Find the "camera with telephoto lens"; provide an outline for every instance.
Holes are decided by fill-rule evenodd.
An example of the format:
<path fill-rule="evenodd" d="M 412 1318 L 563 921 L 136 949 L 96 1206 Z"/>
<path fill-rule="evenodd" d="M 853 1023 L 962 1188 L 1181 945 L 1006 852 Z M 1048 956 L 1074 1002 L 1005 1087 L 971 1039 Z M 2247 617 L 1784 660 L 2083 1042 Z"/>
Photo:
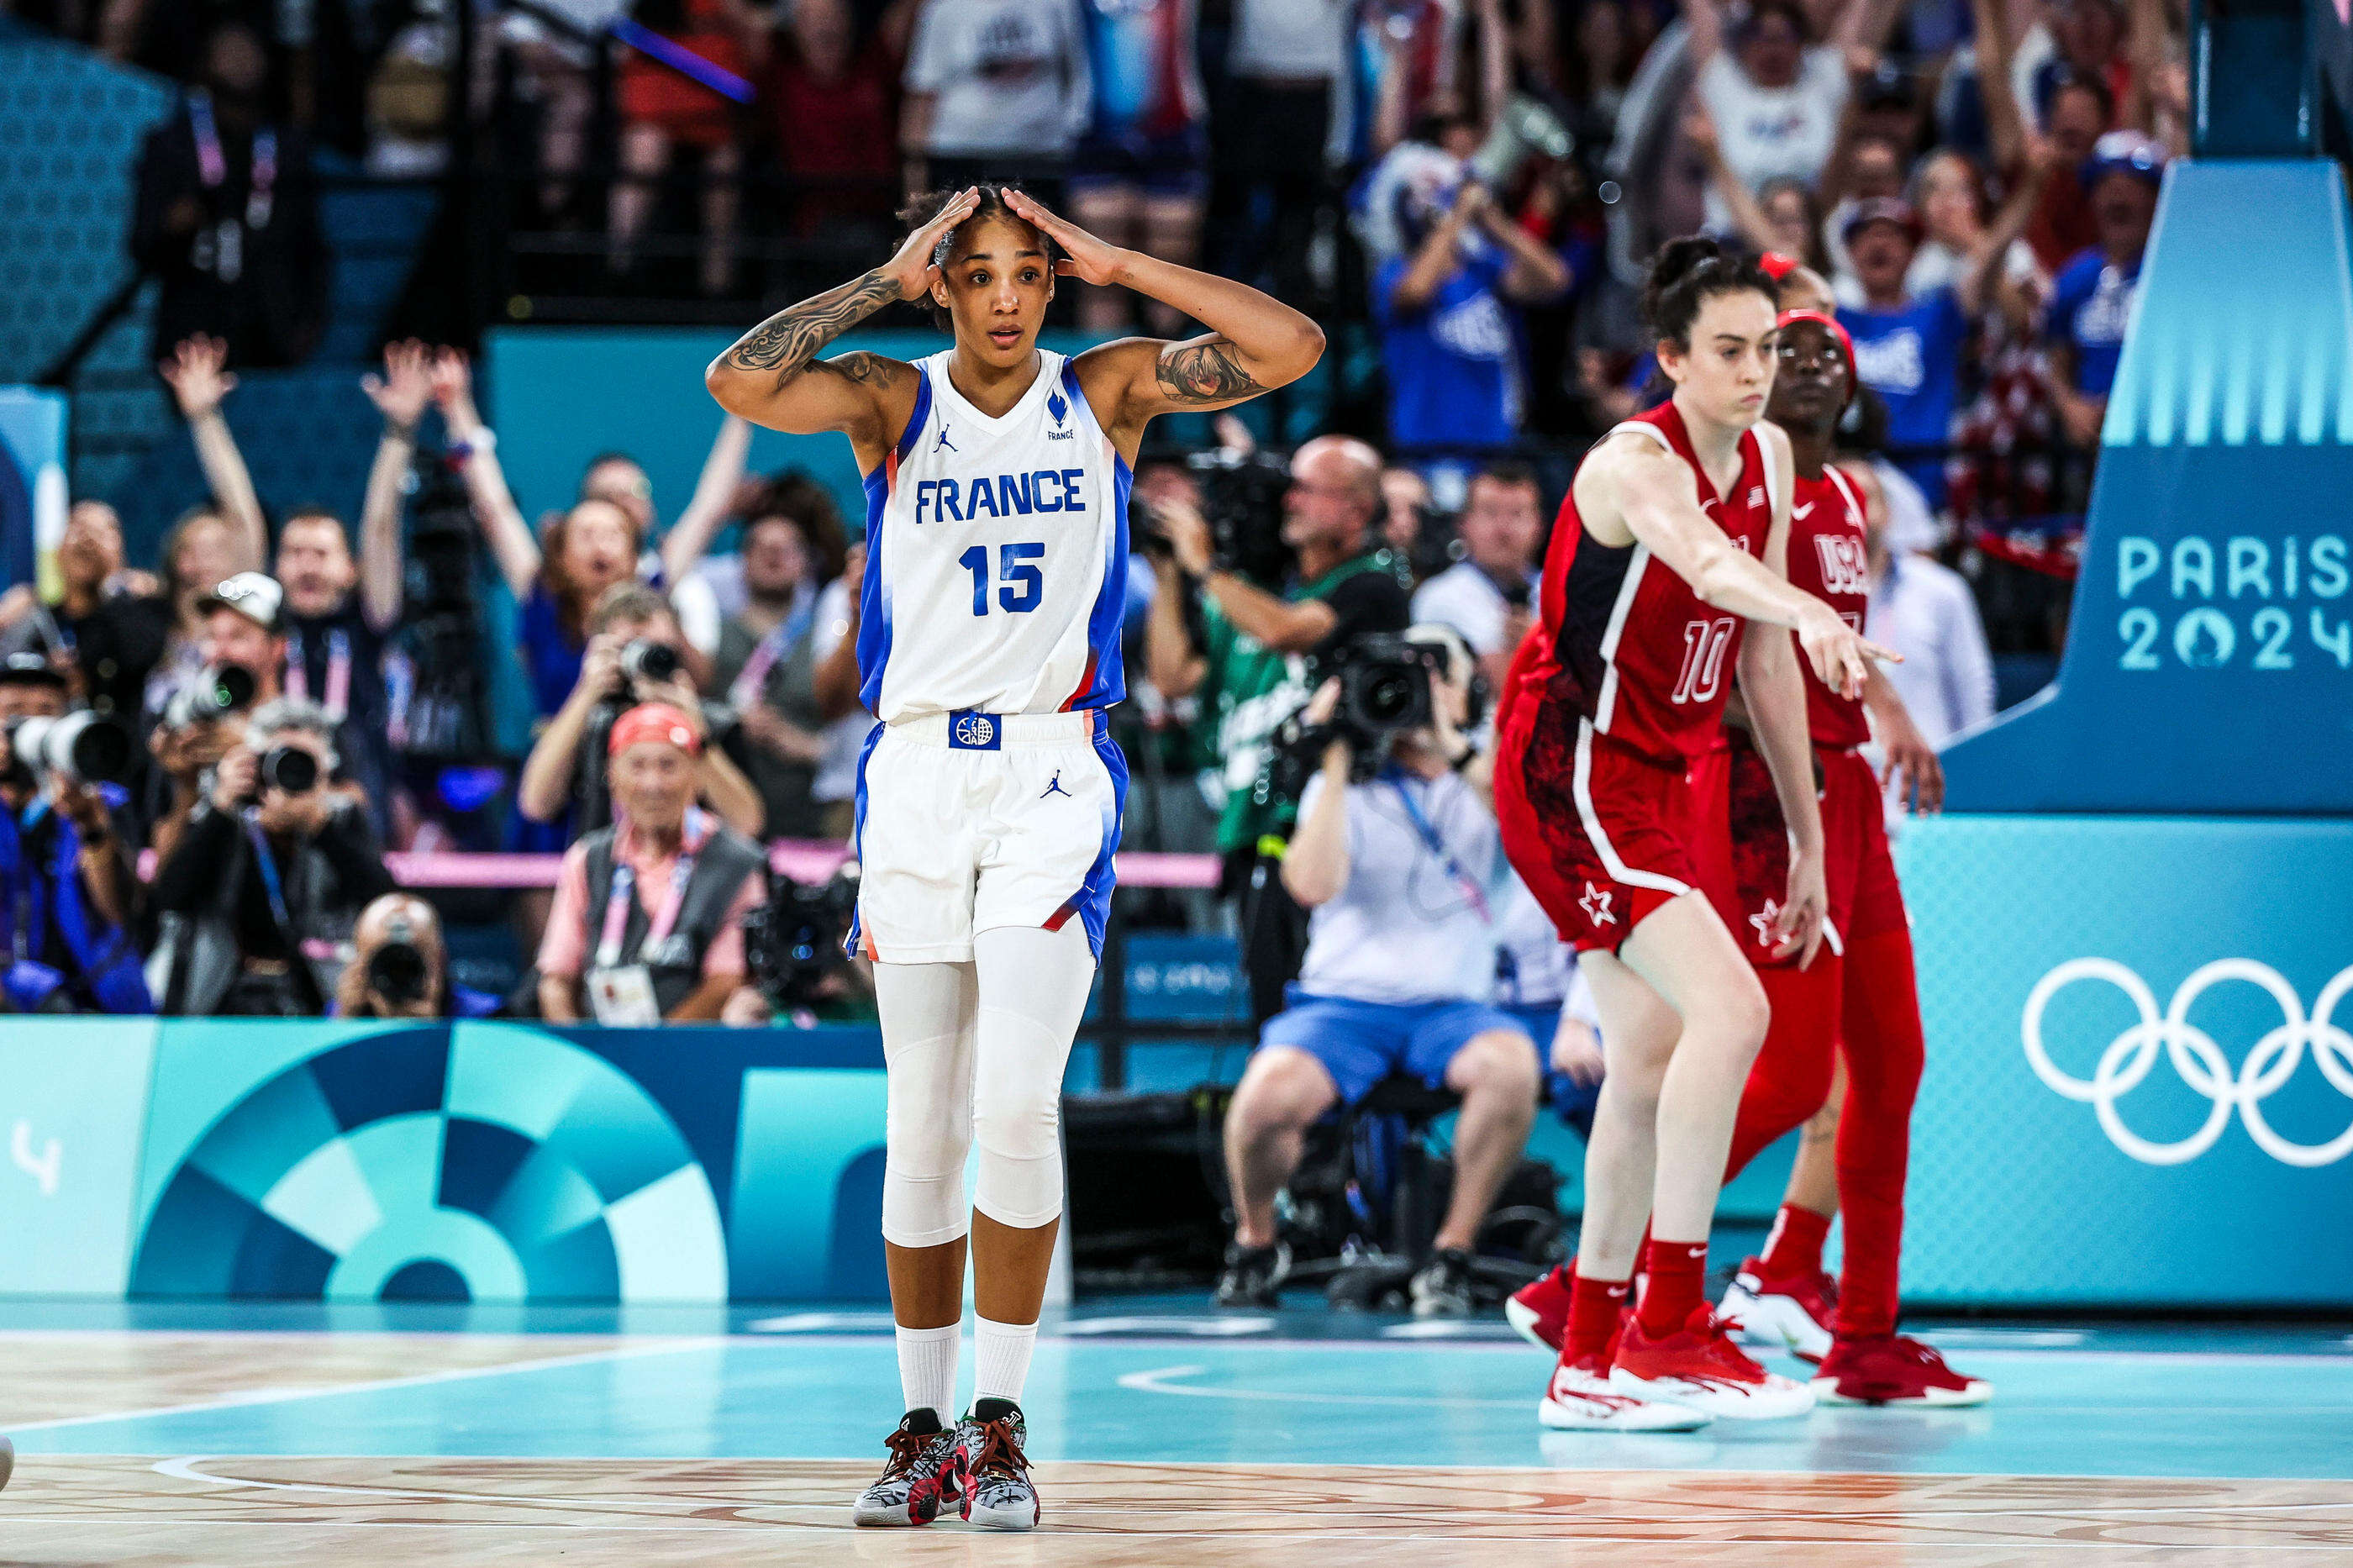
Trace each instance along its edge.
<path fill-rule="evenodd" d="M 166 728 L 176 730 L 195 722 L 216 721 L 251 707 L 259 688 L 254 672 L 234 664 L 210 668 L 175 692 L 166 706 L 163 721 Z"/>
<path fill-rule="evenodd" d="M 1364 634 L 1348 644 L 1339 658 L 1340 695 L 1334 725 L 1359 753 L 1382 752 L 1395 733 L 1430 724 L 1433 717 L 1431 679 L 1445 675 L 1446 649 L 1391 634 Z"/>
<path fill-rule="evenodd" d="M 1220 450 L 1192 454 L 1186 462 L 1200 490 L 1202 514 L 1210 533 L 1212 557 L 1217 565 L 1271 589 L 1279 588 L 1295 568 L 1295 552 L 1282 540 L 1285 496 L 1293 481 L 1286 466 L 1262 454 Z"/>
<path fill-rule="evenodd" d="M 417 941 L 414 924 L 406 914 L 396 914 L 385 921 L 385 941 L 369 957 L 365 973 L 368 992 L 387 1006 L 401 1007 L 424 1000 L 429 994 L 430 966 Z"/>
<path fill-rule="evenodd" d="M 305 749 L 281 744 L 268 751 L 259 761 L 257 773 L 257 789 L 274 787 L 290 795 L 303 795 L 317 787 L 322 776 L 321 763 L 315 754 Z"/>
<path fill-rule="evenodd" d="M 86 710 L 55 718 L 27 717 L 9 721 L 5 726 L 10 759 L 8 775 L 12 781 L 31 786 L 54 774 L 73 784 L 121 782 L 131 775 L 138 749 L 133 732 L 118 719 Z"/>
<path fill-rule="evenodd" d="M 849 963 L 843 949 L 856 909 L 860 872 L 852 861 L 821 883 L 803 883 L 769 869 L 767 903 L 748 912 L 743 921 L 746 962 L 754 983 L 779 1016 L 804 1009 L 823 999 L 823 982 Z"/>
<path fill-rule="evenodd" d="M 633 682 L 641 681 L 650 684 L 667 684 L 676 679 L 681 668 L 681 660 L 676 649 L 667 644 L 646 638 L 638 638 L 628 644 L 620 655 L 619 667 L 625 678 Z"/>

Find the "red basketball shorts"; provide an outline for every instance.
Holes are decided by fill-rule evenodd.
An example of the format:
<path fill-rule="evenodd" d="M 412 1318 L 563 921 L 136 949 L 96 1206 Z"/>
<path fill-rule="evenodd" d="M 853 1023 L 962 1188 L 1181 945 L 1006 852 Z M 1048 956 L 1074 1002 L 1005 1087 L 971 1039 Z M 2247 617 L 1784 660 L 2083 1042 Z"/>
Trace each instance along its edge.
<path fill-rule="evenodd" d="M 1699 880 L 1754 966 L 1795 963 L 1795 956 L 1776 961 L 1772 928 L 1787 893 L 1790 838 L 1768 768 L 1760 752 L 1744 740 L 1716 747 L 1693 763 L 1689 775 L 1694 807 L 1703 825 L 1694 856 Z M 1820 776 L 1818 797 L 1824 832 L 1828 920 L 1825 941 L 1832 952 L 1843 952 L 1848 943 L 1906 924 L 1907 918 L 1887 842 L 1880 783 L 1869 763 L 1852 748 L 1817 746 L 1813 752 Z"/>
<path fill-rule="evenodd" d="M 1510 861 L 1564 938 L 1577 949 L 1616 952 L 1639 923 L 1662 904 L 1699 886 L 1690 840 L 1696 825 L 1683 768 L 1650 758 L 1596 732 L 1589 723 L 1546 704 L 1531 703 L 1508 714 L 1499 747 L 1493 795 L 1503 842 Z"/>

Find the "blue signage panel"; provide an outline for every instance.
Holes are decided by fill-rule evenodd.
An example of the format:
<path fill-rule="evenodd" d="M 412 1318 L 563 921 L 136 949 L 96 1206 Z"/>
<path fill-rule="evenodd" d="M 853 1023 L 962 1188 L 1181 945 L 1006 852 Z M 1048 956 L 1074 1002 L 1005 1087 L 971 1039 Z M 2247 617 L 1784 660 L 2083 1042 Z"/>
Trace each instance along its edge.
<path fill-rule="evenodd" d="M 157 1026 L 152 1018 L 11 1018 L 0 1032 L 0 1293 L 120 1295 L 127 1275 L 141 1132 L 146 1119 Z"/>
<path fill-rule="evenodd" d="M 2055 686 L 1947 751 L 1948 807 L 1958 812 L 2353 813 L 2353 523 L 2343 500 L 2353 488 L 2353 285 L 2342 177 L 2332 162 L 2175 163 L 2169 170 L 2110 405 L 2063 658 Z M 2249 244 L 2249 214 L 2260 215 L 2262 243 Z"/>
<path fill-rule="evenodd" d="M 1930 819 L 1906 829 L 1898 855 L 1914 923 L 1928 1055 L 1914 1130 L 1905 1255 L 1905 1299 L 1918 1303 L 2353 1303 L 2353 821 L 2263 822 L 1978 816 Z"/>

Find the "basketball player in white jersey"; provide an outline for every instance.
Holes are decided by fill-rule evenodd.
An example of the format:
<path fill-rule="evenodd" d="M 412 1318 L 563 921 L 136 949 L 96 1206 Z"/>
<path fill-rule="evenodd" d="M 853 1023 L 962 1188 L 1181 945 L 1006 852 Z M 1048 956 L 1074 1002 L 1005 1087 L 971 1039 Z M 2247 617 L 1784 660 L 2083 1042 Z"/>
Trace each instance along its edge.
<path fill-rule="evenodd" d="M 859 638 L 863 701 L 881 721 L 860 760 L 857 846 L 863 876 L 852 940 L 872 960 L 890 1080 L 882 1220 L 905 1407 L 884 1472 L 855 1505 L 858 1524 L 926 1524 L 949 1502 L 974 1524 L 1027 1531 L 1039 1517 L 1019 1404 L 1063 1200 L 1058 1106 L 1064 1065 L 1099 959 L 1127 773 L 1103 716 L 1124 694 L 1119 642 L 1128 558 L 1126 501 L 1143 427 L 1159 412 L 1223 409 L 1298 378 L 1316 363 L 1324 340 L 1312 321 L 1252 288 L 1105 244 L 1017 191 L 986 184 L 911 205 L 912 234 L 886 264 L 764 321 L 710 366 L 706 384 L 729 411 L 784 432 L 848 434 L 867 482 L 867 552 Z M 1124 339 L 1067 359 L 1035 343 L 1058 275 L 1134 289 L 1209 329 L 1188 342 Z M 837 335 L 895 300 L 925 300 L 955 345 L 913 365 L 860 351 L 815 357 Z M 967 1416 L 950 1428 L 968 1233 L 977 1314 L 976 1399 Z M 973 1140 L 981 1150 L 969 1220 L 961 1178 Z"/>

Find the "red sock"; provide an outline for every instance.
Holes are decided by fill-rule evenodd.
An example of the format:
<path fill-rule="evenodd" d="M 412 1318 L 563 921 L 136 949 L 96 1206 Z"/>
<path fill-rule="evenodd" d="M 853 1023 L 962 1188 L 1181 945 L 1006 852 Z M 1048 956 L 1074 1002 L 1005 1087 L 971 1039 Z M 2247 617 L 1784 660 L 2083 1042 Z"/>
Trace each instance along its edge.
<path fill-rule="evenodd" d="M 1820 1272 L 1823 1246 L 1831 1222 L 1829 1217 L 1799 1205 L 1785 1203 L 1779 1209 L 1761 1260 L 1766 1276 L 1777 1279 L 1810 1278 Z"/>
<path fill-rule="evenodd" d="M 1645 1336 L 1655 1341 L 1683 1330 L 1693 1310 L 1703 1305 L 1707 1242 L 1680 1242 L 1653 1238 L 1646 1247 L 1643 1271 L 1647 1277 L 1637 1315 Z"/>
<path fill-rule="evenodd" d="M 1573 1362 L 1588 1355 L 1607 1357 L 1609 1344 L 1617 1331 L 1630 1289 L 1628 1280 L 1608 1281 L 1575 1275 L 1571 1279 L 1571 1303 L 1564 1343 L 1567 1358 Z"/>

